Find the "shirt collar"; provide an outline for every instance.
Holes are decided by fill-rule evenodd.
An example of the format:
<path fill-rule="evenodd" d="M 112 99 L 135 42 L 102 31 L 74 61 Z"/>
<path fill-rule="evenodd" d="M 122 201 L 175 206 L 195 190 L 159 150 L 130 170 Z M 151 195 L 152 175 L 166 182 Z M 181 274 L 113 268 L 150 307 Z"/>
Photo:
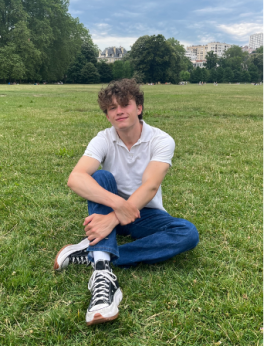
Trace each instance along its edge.
<path fill-rule="evenodd" d="M 142 120 L 141 121 L 143 124 L 141 135 L 137 143 L 146 142 L 150 141 L 151 139 L 151 135 L 152 131 L 151 130 L 151 126 L 146 123 Z M 110 129 L 111 137 L 113 142 L 115 142 L 115 141 L 119 144 L 123 143 L 121 139 L 119 137 L 114 127 L 112 126 Z"/>

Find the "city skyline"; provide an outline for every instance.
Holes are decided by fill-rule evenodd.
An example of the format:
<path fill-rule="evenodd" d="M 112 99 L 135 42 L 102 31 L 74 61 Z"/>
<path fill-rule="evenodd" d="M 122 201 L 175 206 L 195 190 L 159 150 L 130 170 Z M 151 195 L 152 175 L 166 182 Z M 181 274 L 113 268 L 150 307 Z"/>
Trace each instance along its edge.
<path fill-rule="evenodd" d="M 139 37 L 145 35 L 155 35 L 160 34 L 164 35 L 166 39 L 173 37 L 186 47 L 192 45 L 205 44 L 215 41 L 242 46 L 249 44 L 249 36 L 263 31 L 263 21 L 262 16 L 263 12 L 262 1 L 258 0 L 251 2 L 248 0 L 235 0 L 231 2 L 216 0 L 212 6 L 212 1 L 204 0 L 198 2 L 191 0 L 182 1 L 178 0 L 164 0 L 161 5 L 157 0 L 141 2 L 137 0 L 130 4 L 125 3 L 121 0 L 117 0 L 113 3 L 105 0 L 97 0 L 92 3 L 82 0 L 70 0 L 69 11 L 73 17 L 79 17 L 81 24 L 82 22 L 89 31 L 95 44 L 102 50 L 107 47 L 112 46 L 121 46 L 128 50 Z"/>

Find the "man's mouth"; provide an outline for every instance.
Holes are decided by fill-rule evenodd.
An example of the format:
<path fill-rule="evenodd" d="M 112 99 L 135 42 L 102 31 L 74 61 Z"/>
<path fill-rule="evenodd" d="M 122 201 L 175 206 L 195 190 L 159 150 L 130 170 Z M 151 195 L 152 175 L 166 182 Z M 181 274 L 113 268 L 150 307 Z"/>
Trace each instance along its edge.
<path fill-rule="evenodd" d="M 127 119 L 127 117 L 119 117 L 121 118 L 117 118 L 116 121 L 121 121 Z"/>

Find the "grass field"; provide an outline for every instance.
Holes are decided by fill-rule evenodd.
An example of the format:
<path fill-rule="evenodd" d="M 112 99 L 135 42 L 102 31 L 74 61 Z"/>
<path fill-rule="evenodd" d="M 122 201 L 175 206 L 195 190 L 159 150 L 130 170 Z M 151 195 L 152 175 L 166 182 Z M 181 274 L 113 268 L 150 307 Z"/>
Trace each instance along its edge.
<path fill-rule="evenodd" d="M 87 284 L 92 271 L 91 267 L 73 266 L 63 273 L 53 273 L 53 261 L 58 250 L 65 244 L 79 242 L 84 234 L 82 223 L 87 214 L 86 201 L 71 192 L 66 185 L 71 170 L 82 155 L 89 140 L 109 124 L 97 105 L 98 85 L 70 85 L 16 86 L 0 85 L 0 146 L 1 150 L 0 173 L 1 194 L 0 207 L 1 218 L 0 285 L 0 345 L 46 345 L 85 346 L 104 345 L 108 346 L 213 345 L 257 346 L 262 344 L 262 94 L 262 86 L 242 85 L 201 85 L 180 86 L 145 86 L 145 121 L 167 132 L 175 139 L 176 149 L 173 164 L 163 183 L 164 206 L 173 216 L 186 218 L 197 226 L 200 234 L 200 242 L 197 248 L 163 263 L 151 266 L 141 265 L 133 269 L 115 269 L 124 294 L 119 318 L 111 323 L 89 327 L 85 323 L 85 314 L 90 298 Z M 125 239 L 119 238 L 121 244 Z"/>

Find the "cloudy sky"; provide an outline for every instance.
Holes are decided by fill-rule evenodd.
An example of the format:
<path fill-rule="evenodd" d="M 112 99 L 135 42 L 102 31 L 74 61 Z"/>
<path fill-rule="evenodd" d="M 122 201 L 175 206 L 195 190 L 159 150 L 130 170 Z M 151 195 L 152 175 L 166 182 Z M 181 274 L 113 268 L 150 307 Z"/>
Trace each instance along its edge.
<path fill-rule="evenodd" d="M 186 46 L 194 44 L 205 44 L 214 41 L 224 42 L 230 44 L 244 45 L 248 43 L 250 34 L 262 32 L 263 28 L 263 6 L 261 0 L 159 0 L 135 0 L 127 2 L 123 0 L 70 0 L 69 11 L 73 17 L 79 17 L 80 21 L 91 32 L 93 41 L 101 49 L 111 46 L 122 46 L 129 50 L 131 45 L 141 36 L 162 34 L 167 38 L 173 37 Z"/>

